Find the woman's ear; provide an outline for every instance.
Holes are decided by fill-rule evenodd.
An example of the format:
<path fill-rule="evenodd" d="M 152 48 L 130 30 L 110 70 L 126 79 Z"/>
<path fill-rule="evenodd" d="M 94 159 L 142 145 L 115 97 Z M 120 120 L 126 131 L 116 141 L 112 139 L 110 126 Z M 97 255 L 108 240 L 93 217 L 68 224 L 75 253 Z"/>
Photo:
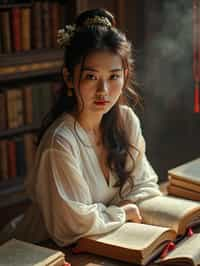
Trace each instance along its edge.
<path fill-rule="evenodd" d="M 62 71 L 64 80 L 68 88 L 73 88 L 72 76 L 71 75 L 66 67 L 64 67 Z"/>

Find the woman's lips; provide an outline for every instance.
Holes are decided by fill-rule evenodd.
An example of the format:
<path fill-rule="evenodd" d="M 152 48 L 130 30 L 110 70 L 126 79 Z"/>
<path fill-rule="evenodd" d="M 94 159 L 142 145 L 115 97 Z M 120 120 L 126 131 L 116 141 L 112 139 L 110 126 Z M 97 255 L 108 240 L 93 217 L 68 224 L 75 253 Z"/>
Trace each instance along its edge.
<path fill-rule="evenodd" d="M 108 101 L 104 101 L 100 100 L 102 101 L 95 101 L 94 103 L 97 105 L 104 105 L 110 102 Z"/>

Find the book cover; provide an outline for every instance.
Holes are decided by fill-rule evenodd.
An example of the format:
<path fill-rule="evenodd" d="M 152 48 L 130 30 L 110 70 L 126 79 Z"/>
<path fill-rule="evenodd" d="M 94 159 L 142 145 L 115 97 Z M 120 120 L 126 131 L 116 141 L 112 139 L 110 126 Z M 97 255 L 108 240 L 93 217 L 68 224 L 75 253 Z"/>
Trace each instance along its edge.
<path fill-rule="evenodd" d="M 37 49 L 41 49 L 43 45 L 42 36 L 42 16 L 41 1 L 35 1 L 33 2 L 32 11 L 32 47 Z"/>
<path fill-rule="evenodd" d="M 176 245 L 176 248 L 171 251 L 167 256 L 162 259 L 157 260 L 154 265 L 171 266 L 199 266 L 200 264 L 200 251 L 199 247 L 200 241 L 200 234 L 195 234 L 190 237 L 187 237 Z"/>
<path fill-rule="evenodd" d="M 4 179 L 8 179 L 8 153 L 7 144 L 7 140 L 0 140 L 0 176 L 2 180 Z"/>
<path fill-rule="evenodd" d="M 2 92 L 0 92 L 0 130 L 3 130 L 7 128 L 7 121 L 6 106 L 6 98 L 4 93 Z"/>
<path fill-rule="evenodd" d="M 193 160 L 176 167 L 168 171 L 168 175 L 170 178 L 175 177 L 181 179 L 190 183 L 194 183 L 200 185 L 200 158 L 197 158 Z"/>
<path fill-rule="evenodd" d="M 50 4 L 50 14 L 51 30 L 51 37 L 52 47 L 58 47 L 57 40 L 57 36 L 58 30 L 60 26 L 60 15 L 59 11 L 60 11 L 59 7 L 59 3 L 57 2 L 53 2 L 51 3 Z"/>
<path fill-rule="evenodd" d="M 14 51 L 18 52 L 21 51 L 21 26 L 20 18 L 21 20 L 20 8 L 18 7 L 13 7 L 11 10 L 11 17 L 12 31 L 12 35 L 13 45 Z"/>
<path fill-rule="evenodd" d="M 47 248 L 14 239 L 12 239 L 0 246 L 0 265 L 9 266 L 41 266 L 45 265 L 52 266 L 64 266 L 65 262 L 65 257 L 64 253 L 60 251 Z"/>
<path fill-rule="evenodd" d="M 17 173 L 16 162 L 16 144 L 14 140 L 9 140 L 7 141 L 8 153 L 8 176 L 11 177 L 16 177 Z"/>
<path fill-rule="evenodd" d="M 29 8 L 23 8 L 25 7 L 21 8 L 21 42 L 22 50 L 25 51 L 30 50 L 31 48 L 31 9 Z"/>
<path fill-rule="evenodd" d="M 1 11 L 0 14 L 0 25 L 2 36 L 2 49 L 4 53 L 10 53 L 12 52 L 11 39 L 11 33 L 10 16 L 10 12 L 8 11 Z"/>
<path fill-rule="evenodd" d="M 33 113 L 32 96 L 32 87 L 30 85 L 26 85 L 28 86 L 25 86 L 23 90 L 24 106 L 24 112 L 25 124 L 32 124 L 33 120 Z"/>
<path fill-rule="evenodd" d="M 43 47 L 46 48 L 50 48 L 51 46 L 51 35 L 50 18 L 50 11 L 49 2 L 45 1 L 41 3 L 42 7 L 42 13 L 43 17 L 42 15 L 43 24 L 42 22 L 43 27 L 43 31 L 42 31 L 44 43 L 43 41 Z"/>

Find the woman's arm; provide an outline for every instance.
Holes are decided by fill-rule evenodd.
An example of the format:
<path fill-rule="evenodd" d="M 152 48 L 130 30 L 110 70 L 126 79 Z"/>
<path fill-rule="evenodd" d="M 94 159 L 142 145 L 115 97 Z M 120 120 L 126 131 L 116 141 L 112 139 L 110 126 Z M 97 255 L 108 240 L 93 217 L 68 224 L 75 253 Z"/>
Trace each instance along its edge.
<path fill-rule="evenodd" d="M 113 205 L 108 207 L 101 203 L 96 203 L 92 202 L 91 194 L 88 185 L 84 179 L 82 173 L 78 158 L 77 159 L 74 153 L 70 148 L 70 145 L 63 140 L 62 143 L 57 142 L 54 147 L 45 151 L 41 156 L 36 178 L 35 190 L 37 202 L 41 210 L 46 227 L 48 232 L 51 237 L 58 245 L 63 246 L 74 242 L 81 237 L 88 235 L 99 234 L 105 233 L 117 228 L 126 221 L 126 213 L 123 208 Z"/>

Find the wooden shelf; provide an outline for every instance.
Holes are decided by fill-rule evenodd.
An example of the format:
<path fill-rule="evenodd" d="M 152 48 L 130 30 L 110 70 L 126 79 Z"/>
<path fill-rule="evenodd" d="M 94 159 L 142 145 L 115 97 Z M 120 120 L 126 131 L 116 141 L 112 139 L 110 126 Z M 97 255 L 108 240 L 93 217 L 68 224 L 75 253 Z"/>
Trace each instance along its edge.
<path fill-rule="evenodd" d="M 4 137 L 8 138 L 13 136 L 14 135 L 24 134 L 24 133 L 36 131 L 40 128 L 39 127 L 34 125 L 27 125 L 17 128 L 13 128 L 0 131 L 0 138 L 4 138 Z"/>
<path fill-rule="evenodd" d="M 14 80 L 19 79 L 44 75 L 49 75 L 56 74 L 60 71 L 63 64 L 63 53 L 64 53 L 63 49 L 49 48 L 51 49 L 37 49 L 25 52 L 21 52 L 8 54 L 0 54 L 0 82 L 6 82 L 10 80 Z"/>
<path fill-rule="evenodd" d="M 0 9 L 7 9 L 15 7 L 31 7 L 33 2 L 34 1 L 29 1 L 29 3 L 20 3 L 6 4 L 0 4 Z"/>

